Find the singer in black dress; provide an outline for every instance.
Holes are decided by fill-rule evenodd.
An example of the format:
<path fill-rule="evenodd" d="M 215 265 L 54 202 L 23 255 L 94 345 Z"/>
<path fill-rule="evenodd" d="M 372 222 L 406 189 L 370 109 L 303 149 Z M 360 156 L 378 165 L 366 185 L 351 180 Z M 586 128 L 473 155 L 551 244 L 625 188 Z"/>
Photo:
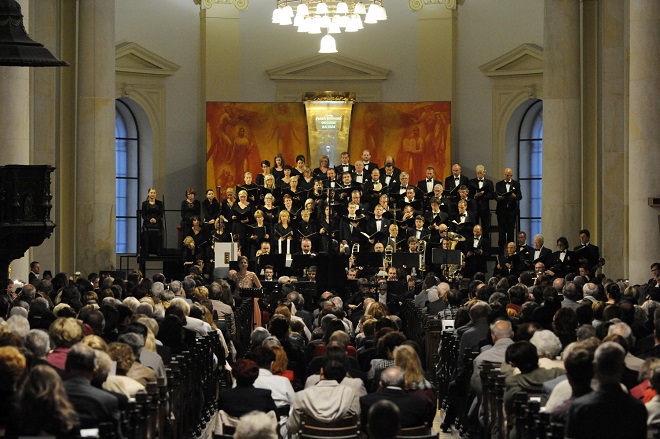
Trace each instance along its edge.
<path fill-rule="evenodd" d="M 156 199 L 156 192 L 155 188 L 150 188 L 148 192 L 148 198 L 142 203 L 141 214 L 143 220 L 141 234 L 140 251 L 142 255 L 159 254 L 162 245 L 163 231 L 163 226 L 164 206 L 162 201 Z"/>
<path fill-rule="evenodd" d="M 192 217 L 195 216 L 201 217 L 201 203 L 195 199 L 195 190 L 192 188 L 188 188 L 186 191 L 186 199 L 182 201 L 181 206 L 181 222 L 180 224 L 183 231 L 188 230 L 192 225 Z"/>
<path fill-rule="evenodd" d="M 232 228 L 234 239 L 238 239 L 239 244 L 242 252 L 248 252 L 249 244 L 249 236 L 247 232 L 248 225 L 253 217 L 253 210 L 252 206 L 248 200 L 248 194 L 246 190 L 241 190 L 238 194 L 239 201 L 234 204 L 231 210 Z"/>

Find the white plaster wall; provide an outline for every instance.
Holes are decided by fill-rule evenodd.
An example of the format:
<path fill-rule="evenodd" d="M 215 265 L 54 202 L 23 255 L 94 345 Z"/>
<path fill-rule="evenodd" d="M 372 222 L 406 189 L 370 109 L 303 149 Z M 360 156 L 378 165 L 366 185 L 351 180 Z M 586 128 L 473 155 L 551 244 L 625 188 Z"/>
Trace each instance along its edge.
<path fill-rule="evenodd" d="M 456 98 L 453 107 L 453 134 L 454 159 L 461 163 L 466 175 L 474 177 L 474 167 L 478 164 L 484 164 L 491 179 L 498 182 L 502 177 L 502 169 L 492 169 L 492 157 L 491 142 L 492 128 L 491 124 L 492 116 L 491 79 L 484 76 L 478 67 L 524 43 L 533 43 L 543 46 L 543 24 L 544 0 L 467 0 L 458 8 L 457 46 Z"/>
<path fill-rule="evenodd" d="M 134 42 L 182 67 L 177 72 L 166 80 L 167 108 L 167 134 L 166 169 L 165 173 L 166 187 L 158 189 L 160 193 L 166 195 L 168 209 L 176 208 L 184 197 L 185 187 L 196 187 L 198 192 L 202 191 L 204 179 L 200 177 L 205 154 L 204 126 L 205 112 L 201 97 L 202 93 L 200 77 L 200 9 L 192 0 L 116 0 L 116 44 L 124 42 Z"/>
<path fill-rule="evenodd" d="M 365 24 L 365 28 L 356 33 L 334 35 L 339 53 L 344 56 L 377 66 L 392 70 L 390 78 L 383 83 L 383 100 L 392 102 L 399 101 L 418 101 L 416 80 L 417 74 L 417 15 L 409 9 L 407 1 L 397 0 L 384 3 L 388 13 L 388 20 L 377 24 Z M 241 74 L 244 79 L 241 84 L 241 99 L 248 102 L 275 101 L 275 86 L 264 71 L 299 60 L 317 55 L 322 35 L 298 34 L 293 26 L 279 26 L 271 23 L 271 19 L 274 2 L 259 0 L 251 0 L 249 9 L 241 13 Z"/>

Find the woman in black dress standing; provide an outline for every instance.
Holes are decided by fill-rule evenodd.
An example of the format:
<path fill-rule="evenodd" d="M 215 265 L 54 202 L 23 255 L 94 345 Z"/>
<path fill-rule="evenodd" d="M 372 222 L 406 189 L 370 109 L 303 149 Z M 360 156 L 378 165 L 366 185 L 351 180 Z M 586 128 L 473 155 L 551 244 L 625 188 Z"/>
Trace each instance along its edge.
<path fill-rule="evenodd" d="M 195 216 L 201 217 L 201 203 L 195 199 L 195 190 L 192 188 L 188 188 L 186 191 L 186 198 L 181 204 L 181 227 L 183 231 L 188 230 L 192 225 L 192 217 Z"/>
<path fill-rule="evenodd" d="M 202 216 L 201 216 L 203 224 L 206 226 L 209 232 L 213 231 L 215 223 L 218 219 L 220 215 L 220 204 L 216 198 L 213 189 L 207 189 L 206 193 L 206 197 L 202 203 Z"/>
<path fill-rule="evenodd" d="M 232 225 L 232 232 L 235 238 L 238 238 L 242 254 L 247 255 L 249 243 L 247 229 L 250 222 L 253 217 L 253 208 L 248 199 L 248 192 L 242 189 L 238 194 L 239 201 L 234 204 L 231 211 Z"/>
<path fill-rule="evenodd" d="M 159 254 L 162 244 L 164 207 L 162 201 L 156 199 L 156 192 L 155 188 L 149 188 L 147 199 L 142 203 L 141 214 L 143 220 L 142 227 L 140 251 L 142 255 Z"/>

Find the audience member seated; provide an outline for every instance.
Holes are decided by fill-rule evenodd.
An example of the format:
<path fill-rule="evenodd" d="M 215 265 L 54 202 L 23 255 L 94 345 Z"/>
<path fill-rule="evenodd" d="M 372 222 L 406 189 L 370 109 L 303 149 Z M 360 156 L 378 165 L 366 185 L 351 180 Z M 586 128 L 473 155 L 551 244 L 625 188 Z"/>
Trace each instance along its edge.
<path fill-rule="evenodd" d="M 376 402 L 384 400 L 392 401 L 398 407 L 399 411 L 400 427 L 405 428 L 423 425 L 428 422 L 426 402 L 422 397 L 409 393 L 404 390 L 405 386 L 405 375 L 403 370 L 396 366 L 392 366 L 385 369 L 380 376 L 379 388 L 376 392 L 367 395 L 360 398 L 361 414 L 361 421 L 362 425 L 367 425 L 369 410 Z"/>
<path fill-rule="evenodd" d="M 236 387 L 220 392 L 218 404 L 219 409 L 231 416 L 238 418 L 254 410 L 266 413 L 271 411 L 278 412 L 277 407 L 273 399 L 271 390 L 260 388 L 255 388 L 254 384 L 259 375 L 259 367 L 254 361 L 246 359 L 240 359 L 235 365 L 232 371 L 232 375 L 236 382 Z"/>
<path fill-rule="evenodd" d="M 360 407 L 358 395 L 352 388 L 340 384 L 346 375 L 346 368 L 340 361 L 332 359 L 325 362 L 321 371 L 321 381 L 315 386 L 302 390 L 296 394 L 294 402 L 287 426 L 288 432 L 296 432 L 300 430 L 303 414 L 318 421 L 325 422 L 337 421 L 347 416 L 355 415 L 360 416 Z"/>
<path fill-rule="evenodd" d="M 118 439 L 122 437 L 120 426 L 120 414 L 117 398 L 106 391 L 92 387 L 91 382 L 96 366 L 96 357 L 93 349 L 81 343 L 76 343 L 69 351 L 66 361 L 66 372 L 69 377 L 63 384 L 69 399 L 79 417 L 81 428 L 97 428 L 101 422 L 112 422 Z"/>

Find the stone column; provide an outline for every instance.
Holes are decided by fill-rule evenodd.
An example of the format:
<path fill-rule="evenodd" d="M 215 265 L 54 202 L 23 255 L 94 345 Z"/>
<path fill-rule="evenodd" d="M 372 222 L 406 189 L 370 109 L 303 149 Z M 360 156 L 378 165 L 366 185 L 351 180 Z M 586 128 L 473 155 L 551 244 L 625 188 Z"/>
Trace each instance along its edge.
<path fill-rule="evenodd" d="M 115 55 L 115 0 L 86 0 L 79 3 L 79 29 L 77 121 L 76 166 L 75 267 L 85 275 L 93 271 L 111 269 L 116 265 L 115 220 L 115 105 L 114 101 Z"/>
<path fill-rule="evenodd" d="M 597 242 L 607 262 L 603 270 L 610 278 L 627 278 L 627 256 L 625 239 L 609 239 L 608 237 L 621 236 L 627 228 L 628 211 L 624 208 L 626 204 L 627 184 L 626 142 L 627 125 L 626 110 L 627 106 L 625 30 L 625 0 L 606 0 L 598 4 L 600 25 L 600 91 L 600 110 L 599 145 L 602 151 L 598 175 L 598 182 L 602 190 L 597 191 L 595 195 L 601 201 L 600 216 L 601 228 Z M 618 177 L 611 178 L 612 174 Z"/>
<path fill-rule="evenodd" d="M 628 177 L 629 185 L 628 197 L 629 203 L 629 277 L 631 284 L 646 282 L 650 277 L 650 264 L 658 261 L 660 253 L 660 208 L 648 206 L 648 197 L 660 197 L 660 179 L 658 179 L 658 163 L 660 163 L 660 130 L 658 122 L 660 118 L 658 99 L 660 95 L 660 62 L 658 55 L 660 48 L 660 3 L 656 0 L 635 0 L 630 2 L 629 24 L 630 28 L 629 48 L 630 52 L 629 85 L 629 173 Z"/>
<path fill-rule="evenodd" d="M 30 164 L 30 68 L 26 67 L 0 66 L 0 145 L 2 145 L 2 154 L 0 158 L 0 165 L 14 164 L 25 165 Z M 28 256 L 11 262 L 12 279 L 26 279 L 29 272 L 29 265 Z M 29 30 L 29 0 L 19 0 L 26 30 Z"/>
<path fill-rule="evenodd" d="M 561 236 L 567 236 L 570 242 L 575 242 L 581 225 L 582 195 L 581 148 L 580 38 L 580 3 L 574 0 L 546 0 L 544 18 L 544 71 L 543 78 L 544 111 L 543 118 L 543 153 L 542 232 L 550 246 Z"/>

